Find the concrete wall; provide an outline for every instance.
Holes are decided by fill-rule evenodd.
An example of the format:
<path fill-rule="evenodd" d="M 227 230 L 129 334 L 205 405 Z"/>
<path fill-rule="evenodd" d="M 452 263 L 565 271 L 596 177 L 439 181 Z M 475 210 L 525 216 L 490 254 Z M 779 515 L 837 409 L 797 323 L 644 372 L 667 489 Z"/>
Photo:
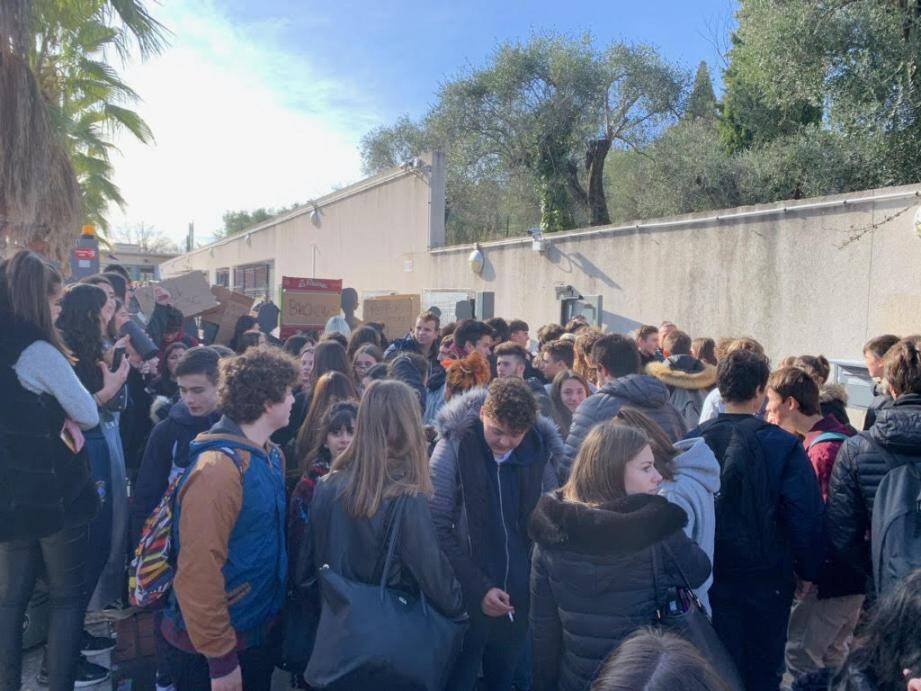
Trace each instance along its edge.
<path fill-rule="evenodd" d="M 831 358 L 861 358 L 861 346 L 870 336 L 885 332 L 904 334 L 921 330 L 921 239 L 915 234 L 914 215 L 921 189 L 918 185 L 645 221 L 637 227 L 615 227 L 550 235 L 551 248 L 542 255 L 533 252 L 528 239 L 480 245 L 487 261 L 481 277 L 474 277 L 464 262 L 470 248 L 448 248 L 433 251 L 432 287 L 468 286 L 474 289 L 496 291 L 496 314 L 525 317 L 536 325 L 559 318 L 553 286 L 568 283 L 584 295 L 603 295 L 604 321 L 610 330 L 624 331 L 638 324 L 672 320 L 693 336 L 752 335 L 761 340 L 774 358 L 789 354 L 822 353 Z M 848 244 L 849 238 L 873 225 L 879 226 Z"/>
<path fill-rule="evenodd" d="M 486 266 L 479 277 L 469 269 L 467 258 L 473 246 L 439 247 L 443 242 L 443 161 L 437 156 L 423 172 L 392 171 L 318 200 L 322 211 L 320 227 L 315 227 L 304 210 L 253 231 L 249 242 L 240 236 L 163 264 L 164 276 L 192 268 L 213 270 L 260 260 L 275 260 L 274 283 L 283 275 L 311 276 L 313 245 L 318 246 L 317 277 L 340 278 L 361 292 L 390 290 L 416 292 L 439 289 L 495 292 L 495 314 L 527 319 L 533 327 L 559 319 L 560 304 L 555 298 L 555 285 L 572 285 L 580 294 L 603 296 L 603 321 L 609 330 L 625 331 L 640 323 L 656 323 L 669 318 L 694 336 L 753 335 L 764 343 L 771 356 L 820 352 L 831 358 L 861 358 L 861 345 L 869 336 L 888 331 L 902 334 L 921 331 L 921 241 L 914 229 L 914 216 L 921 194 L 921 185 L 705 213 L 551 235 L 544 254 L 534 252 L 527 237 L 481 244 Z M 847 240 L 872 226 L 877 226 L 852 243 Z"/>

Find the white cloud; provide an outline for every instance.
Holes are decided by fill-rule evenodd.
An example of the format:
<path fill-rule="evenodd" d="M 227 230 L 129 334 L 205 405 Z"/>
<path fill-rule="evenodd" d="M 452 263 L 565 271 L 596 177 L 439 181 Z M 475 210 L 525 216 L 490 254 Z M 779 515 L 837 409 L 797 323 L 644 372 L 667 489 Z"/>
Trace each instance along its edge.
<path fill-rule="evenodd" d="M 113 227 L 144 222 L 180 241 L 185 236 L 188 222 L 195 221 L 197 239 L 203 239 L 220 226 L 224 210 L 279 206 L 309 200 L 360 177 L 359 138 L 377 120 L 362 94 L 347 84 L 325 78 L 302 55 L 280 48 L 284 21 L 244 25 L 232 22 L 208 0 L 168 0 L 157 16 L 173 33 L 171 44 L 161 56 L 125 67 L 123 77 L 144 99 L 137 107 L 157 139 L 148 147 L 126 136 L 119 136 L 121 155 L 115 154 L 115 179 L 128 205 L 123 213 L 115 207 L 109 215 Z"/>

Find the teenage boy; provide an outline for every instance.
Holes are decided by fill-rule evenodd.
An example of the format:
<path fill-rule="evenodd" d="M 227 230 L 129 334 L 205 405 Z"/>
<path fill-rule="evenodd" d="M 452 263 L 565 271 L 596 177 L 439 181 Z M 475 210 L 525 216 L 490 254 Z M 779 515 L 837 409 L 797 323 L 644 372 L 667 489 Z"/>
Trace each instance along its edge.
<path fill-rule="evenodd" d="M 475 350 L 489 361 L 492 353 L 493 337 L 493 330 L 484 322 L 470 319 L 460 322 L 454 331 L 454 348 L 459 358 L 465 357 Z"/>
<path fill-rule="evenodd" d="M 529 349 L 530 345 L 529 325 L 525 321 L 518 319 L 509 322 L 510 335 L 508 340 L 521 346 L 526 352 L 528 356 L 525 369 L 524 376 L 526 381 L 535 379 L 543 383 L 547 383 L 540 370 L 533 365 L 533 356 Z"/>
<path fill-rule="evenodd" d="M 526 378 L 527 365 L 530 358 L 528 353 L 521 345 L 508 341 L 497 346 L 494 350 L 496 361 L 497 378 L 516 378 L 525 381 L 537 400 L 540 413 L 548 417 L 552 417 L 552 410 L 550 400 L 541 381 L 533 378 Z"/>
<path fill-rule="evenodd" d="M 688 433 L 687 438 L 702 437 L 717 457 L 721 470 L 721 490 L 716 502 L 716 526 L 713 583 L 709 593 L 715 629 L 734 661 L 748 691 L 776 691 L 780 685 L 789 614 L 797 578 L 810 584 L 819 577 L 823 556 L 822 501 L 817 481 L 802 445 L 796 437 L 756 417 L 762 406 L 769 374 L 768 360 L 761 354 L 738 349 L 721 360 L 717 369 L 717 382 L 726 411 Z"/>
<path fill-rule="evenodd" d="M 219 354 L 209 346 L 200 346 L 186 350 L 177 365 L 175 375 L 181 400 L 171 407 L 168 418 L 158 423 L 150 434 L 139 469 L 130 508 L 130 543 L 132 547 L 137 544 L 144 522 L 160 501 L 171 481 L 189 465 L 189 444 L 200 434 L 209 430 L 220 418 L 218 410 L 218 384 Z"/>
<path fill-rule="evenodd" d="M 662 361 L 663 358 L 659 349 L 659 329 L 652 325 L 644 325 L 638 329 L 636 337 L 636 344 L 640 354 L 642 367 L 644 367 L 650 363 Z"/>
<path fill-rule="evenodd" d="M 592 348 L 591 357 L 596 366 L 599 383 L 599 390 L 584 400 L 574 412 L 569 435 L 566 441 L 566 464 L 560 476 L 565 478 L 582 442 L 592 427 L 614 417 L 622 407 L 629 406 L 638 409 L 655 421 L 673 442 L 683 437 L 686 427 L 680 414 L 669 402 L 669 392 L 667 387 L 654 377 L 640 374 L 640 356 L 633 339 L 619 334 L 609 334 L 599 339 Z"/>
<path fill-rule="evenodd" d="M 545 344 L 541 349 L 540 354 L 539 368 L 546 381 L 545 392 L 549 395 L 553 380 L 558 373 L 567 369 L 572 369 L 574 361 L 574 342 L 570 340 L 559 339 Z"/>
<path fill-rule="evenodd" d="M 274 664 L 272 633 L 283 603 L 287 572 L 284 514 L 285 495 L 283 455 L 269 440 L 273 432 L 287 424 L 293 402 L 292 389 L 300 379 L 298 361 L 274 347 L 260 346 L 222 362 L 218 401 L 224 417 L 207 433 L 201 435 L 190 445 L 190 465 L 181 482 L 175 504 L 173 538 L 178 557 L 174 581 L 161 630 L 168 643 L 172 679 L 177 691 L 208 689 L 269 691 Z"/>
<path fill-rule="evenodd" d="M 526 349 L 529 347 L 530 340 L 529 331 L 529 326 L 525 321 L 518 319 L 513 319 L 509 324 L 509 332 L 510 330 L 509 340 L 521 346 Z"/>
<path fill-rule="evenodd" d="M 849 641 L 856 626 L 864 599 L 865 581 L 861 570 L 850 565 L 826 560 L 816 588 L 801 588 L 791 610 L 785 653 L 787 671 L 793 678 L 824 668 L 840 668 L 845 661 Z M 805 371 L 794 367 L 786 367 L 772 373 L 768 380 L 766 418 L 791 433 L 799 435 L 817 477 L 823 500 L 827 498 L 828 483 L 837 454 L 845 440 L 854 434 L 831 414 L 822 417 L 818 385 Z"/>
<path fill-rule="evenodd" d="M 413 330 L 404 337 L 396 339 L 390 344 L 385 353 L 385 359 L 389 360 L 401 351 L 408 351 L 415 352 L 425 357 L 431 362 L 437 362 L 438 349 L 437 344 L 440 322 L 440 317 L 431 311 L 425 311 L 418 316 Z"/>
<path fill-rule="evenodd" d="M 703 362 L 690 354 L 692 342 L 690 336 L 679 330 L 674 330 L 663 340 L 663 347 L 670 355 L 661 362 L 651 362 L 644 367 L 646 373 L 659 379 L 670 389 L 670 401 L 681 414 L 687 427 L 691 428 L 698 425 L 703 404 L 710 390 L 714 388 L 716 381 L 716 367 Z"/>
<path fill-rule="evenodd" d="M 518 378 L 494 379 L 487 390 L 478 388 L 450 400 L 438 415 L 441 437 L 430 459 L 434 492 L 431 502 L 432 517 L 442 549 L 448 557 L 461 584 L 471 623 L 447 687 L 451 691 L 470 691 L 475 687 L 481 667 L 486 690 L 503 691 L 510 689 L 526 637 L 528 622 L 531 542 L 527 530 L 528 519 L 541 494 L 557 486 L 555 464 L 562 453 L 562 443 L 553 423 L 538 415 L 536 402 L 527 385 Z"/>

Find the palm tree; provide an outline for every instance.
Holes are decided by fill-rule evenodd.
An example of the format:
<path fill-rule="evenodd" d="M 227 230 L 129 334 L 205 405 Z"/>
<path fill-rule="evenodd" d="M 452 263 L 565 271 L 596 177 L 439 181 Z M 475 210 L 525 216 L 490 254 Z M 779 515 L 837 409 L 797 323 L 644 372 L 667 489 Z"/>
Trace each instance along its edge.
<path fill-rule="evenodd" d="M 0 211 L 0 228 L 20 245 L 39 244 L 52 256 L 63 257 L 79 222 L 89 222 L 103 230 L 109 227 L 104 214 L 110 202 L 122 204 L 124 200 L 112 180 L 112 135 L 125 128 L 144 143 L 152 141 L 151 131 L 138 114 L 127 107 L 137 100 L 137 94 L 121 80 L 108 60 L 116 57 L 125 60 L 137 49 L 143 59 L 162 50 L 167 31 L 148 13 L 140 0 L 1 0 L 0 5 Z M 26 129 L 29 136 L 16 135 Z"/>

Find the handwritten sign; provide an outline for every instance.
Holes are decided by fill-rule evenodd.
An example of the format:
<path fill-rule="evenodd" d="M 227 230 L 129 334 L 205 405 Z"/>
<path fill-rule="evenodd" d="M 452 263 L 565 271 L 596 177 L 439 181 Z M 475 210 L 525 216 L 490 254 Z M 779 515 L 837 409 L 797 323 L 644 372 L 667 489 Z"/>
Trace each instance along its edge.
<path fill-rule="evenodd" d="M 317 279 L 282 277 L 282 297 L 280 337 L 283 340 L 298 331 L 321 330 L 330 318 L 341 312 L 342 279 Z"/>
<path fill-rule="evenodd" d="M 171 297 L 170 304 L 181 312 L 186 317 L 196 316 L 220 304 L 211 292 L 205 272 L 195 271 L 161 281 L 155 285 L 169 292 Z M 153 312 L 155 306 L 154 285 L 149 285 L 135 289 L 135 294 L 142 312 L 149 317 Z"/>
<path fill-rule="evenodd" d="M 209 345 L 213 344 L 228 345 L 233 336 L 234 328 L 239 317 L 250 314 L 254 299 L 242 293 L 232 291 L 220 286 L 212 286 L 211 291 L 220 305 L 201 314 L 202 328 L 205 335 L 205 342 Z"/>
<path fill-rule="evenodd" d="M 416 294 L 404 294 L 364 298 L 362 317 L 364 322 L 379 322 L 383 324 L 386 337 L 390 340 L 400 337 L 411 331 L 420 312 L 420 296 Z"/>

